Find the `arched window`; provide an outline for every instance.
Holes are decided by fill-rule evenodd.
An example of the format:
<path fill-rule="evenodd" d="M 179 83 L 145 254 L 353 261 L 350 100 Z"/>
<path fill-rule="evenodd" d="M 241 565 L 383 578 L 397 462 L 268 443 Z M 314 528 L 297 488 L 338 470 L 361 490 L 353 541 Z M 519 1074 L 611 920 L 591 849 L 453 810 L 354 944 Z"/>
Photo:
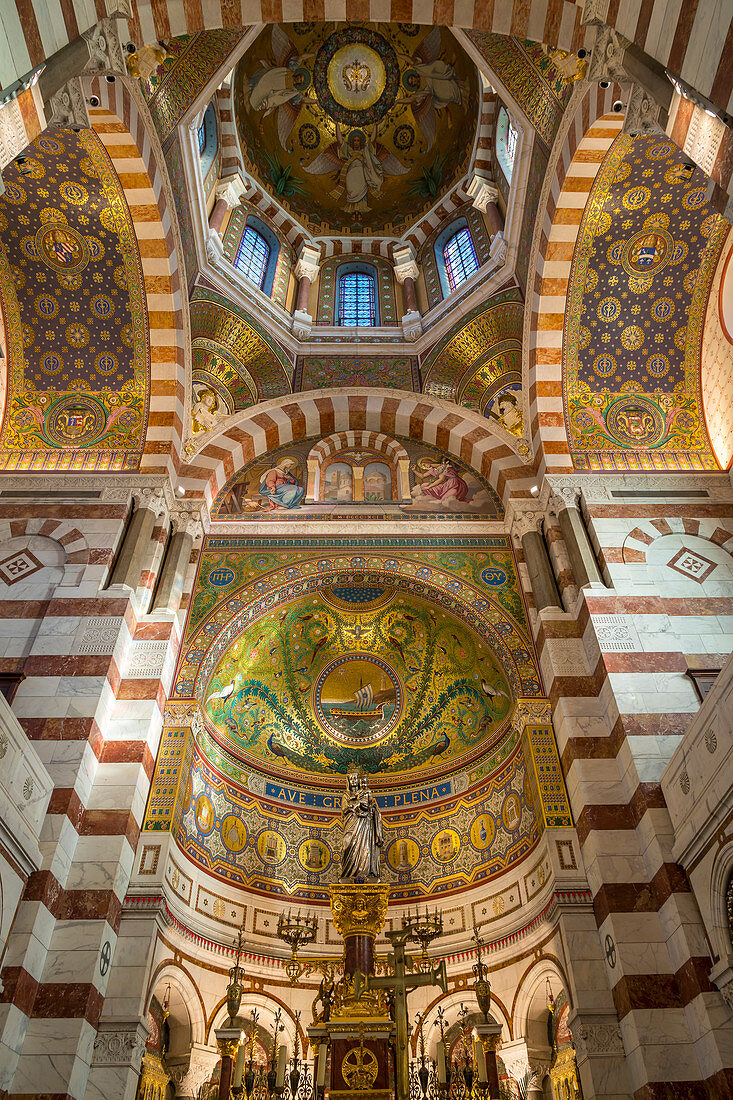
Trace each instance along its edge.
<path fill-rule="evenodd" d="M 469 278 L 478 269 L 479 264 L 470 231 L 467 226 L 463 226 L 444 244 L 443 254 L 450 291 L 454 290 Z"/>
<path fill-rule="evenodd" d="M 434 250 L 443 297 L 445 298 L 477 271 L 480 265 L 469 226 L 465 217 L 461 217 L 444 228 L 435 241 Z"/>
<path fill-rule="evenodd" d="M 250 225 L 247 225 L 242 235 L 235 258 L 235 266 L 243 275 L 262 289 L 270 253 L 270 248 L 267 242 L 260 233 Z"/>
<path fill-rule="evenodd" d="M 279 243 L 273 232 L 257 218 L 250 215 L 243 231 L 234 256 L 234 265 L 241 274 L 265 293 L 269 295 L 272 291 L 279 252 Z"/>
<path fill-rule="evenodd" d="M 511 120 L 505 107 L 502 106 L 499 112 L 496 130 L 496 147 L 497 159 L 507 182 L 511 182 L 514 164 L 516 156 L 518 143 L 518 132 Z"/>
<path fill-rule="evenodd" d="M 339 326 L 362 327 L 378 325 L 377 282 L 377 271 L 369 264 L 346 264 L 338 269 L 337 315 L 336 322 Z"/>

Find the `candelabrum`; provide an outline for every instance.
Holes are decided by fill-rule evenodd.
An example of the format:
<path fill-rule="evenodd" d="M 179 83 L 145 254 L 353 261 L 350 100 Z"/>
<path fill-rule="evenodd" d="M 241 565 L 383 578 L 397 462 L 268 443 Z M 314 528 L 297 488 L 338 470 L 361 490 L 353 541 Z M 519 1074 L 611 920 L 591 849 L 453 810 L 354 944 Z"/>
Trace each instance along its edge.
<path fill-rule="evenodd" d="M 243 927 L 238 930 L 236 945 L 236 954 L 235 965 L 229 971 L 230 980 L 226 991 L 227 1007 L 231 1025 L 235 1019 L 239 1011 L 242 995 L 242 984 L 244 976 L 244 972 L 240 965 L 243 943 Z"/>
<path fill-rule="evenodd" d="M 488 976 L 488 968 L 483 964 L 481 952 L 484 945 L 479 936 L 478 928 L 474 927 L 473 937 L 476 943 L 477 953 L 477 961 L 473 968 L 473 972 L 476 979 L 473 986 L 478 1006 L 484 1017 L 488 1022 L 491 1002 L 491 988 Z"/>
<path fill-rule="evenodd" d="M 281 914 L 278 921 L 277 933 L 279 937 L 290 946 L 292 954 L 290 960 L 284 968 L 292 985 L 301 974 L 302 968 L 297 952 L 315 940 L 317 932 L 317 918 L 313 916 L 303 916 L 299 911 L 293 918 L 290 909 L 287 914 Z"/>
<path fill-rule="evenodd" d="M 408 932 L 408 938 L 411 942 L 419 943 L 422 949 L 422 956 L 420 962 L 420 969 L 429 970 L 431 965 L 428 955 L 428 949 L 433 940 L 440 936 L 443 931 L 442 917 L 439 913 L 437 907 L 431 914 L 426 906 L 424 914 L 417 910 L 414 915 L 409 913 L 402 918 L 402 929 Z"/>
<path fill-rule="evenodd" d="M 287 1076 L 287 1087 L 290 1093 L 290 1100 L 311 1100 L 313 1092 L 313 1074 L 305 1059 L 301 1057 L 298 1026 L 301 1016 L 300 1009 L 295 1014 L 295 1035 L 293 1055 L 290 1060 Z"/>
<path fill-rule="evenodd" d="M 279 1033 L 285 1029 L 282 1023 L 282 1012 L 278 1008 L 274 1022 L 274 1034 L 268 1067 L 255 1063 L 255 1047 L 258 1029 L 259 1013 L 254 1008 L 250 1014 L 251 1022 L 249 1033 L 240 1046 L 235 1064 L 231 1092 L 234 1100 L 243 1100 L 244 1095 L 249 1100 L 272 1100 L 283 1097 L 284 1088 L 286 1049 L 278 1044 Z"/>

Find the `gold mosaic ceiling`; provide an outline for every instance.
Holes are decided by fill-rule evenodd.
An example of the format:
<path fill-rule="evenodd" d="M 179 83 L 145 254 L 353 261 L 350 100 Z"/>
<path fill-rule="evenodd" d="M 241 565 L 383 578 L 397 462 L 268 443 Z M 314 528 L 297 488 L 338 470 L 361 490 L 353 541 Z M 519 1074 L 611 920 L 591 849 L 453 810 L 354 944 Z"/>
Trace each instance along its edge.
<path fill-rule="evenodd" d="M 245 162 L 268 190 L 312 228 L 328 228 L 341 232 L 388 232 L 421 214 L 467 170 L 478 118 L 479 97 L 476 69 L 448 30 L 408 24 L 308 23 L 268 27 L 240 61 L 235 72 L 234 97 L 238 132 Z"/>

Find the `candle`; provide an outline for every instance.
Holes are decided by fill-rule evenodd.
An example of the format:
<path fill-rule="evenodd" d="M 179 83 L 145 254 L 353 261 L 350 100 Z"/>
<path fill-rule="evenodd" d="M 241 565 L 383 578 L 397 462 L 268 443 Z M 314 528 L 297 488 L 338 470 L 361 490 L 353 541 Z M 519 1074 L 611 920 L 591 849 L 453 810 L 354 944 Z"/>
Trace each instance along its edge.
<path fill-rule="evenodd" d="M 322 1042 L 319 1046 L 317 1069 L 317 1087 L 321 1088 L 325 1087 L 326 1070 L 327 1060 L 327 1045 Z"/>
<path fill-rule="evenodd" d="M 281 1044 L 278 1049 L 277 1065 L 276 1084 L 276 1089 L 282 1089 L 284 1085 L 285 1074 L 287 1058 L 287 1049 L 285 1044 Z"/>
<path fill-rule="evenodd" d="M 477 1039 L 473 1042 L 477 1068 L 478 1080 L 479 1085 L 485 1085 L 488 1081 L 486 1060 L 486 1056 L 481 1041 Z"/>
<path fill-rule="evenodd" d="M 233 1076 L 231 1083 L 232 1087 L 239 1087 L 242 1082 L 246 1052 L 246 1043 L 242 1042 L 238 1049 L 234 1066 Z"/>
<path fill-rule="evenodd" d="M 441 1086 L 447 1084 L 446 1054 L 444 1042 L 442 1040 L 437 1043 L 437 1059 L 438 1079 Z"/>

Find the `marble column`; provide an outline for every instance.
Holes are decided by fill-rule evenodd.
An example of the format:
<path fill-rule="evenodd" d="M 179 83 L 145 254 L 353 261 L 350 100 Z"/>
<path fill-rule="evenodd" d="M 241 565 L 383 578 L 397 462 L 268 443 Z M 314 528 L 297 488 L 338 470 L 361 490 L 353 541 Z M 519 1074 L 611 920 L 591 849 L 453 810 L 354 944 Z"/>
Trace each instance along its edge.
<path fill-rule="evenodd" d="M 537 512 L 529 512 L 516 515 L 512 533 L 520 539 L 535 605 L 537 612 L 549 607 L 562 609 L 562 603 L 558 591 L 544 539 L 539 528 L 542 516 Z"/>
<path fill-rule="evenodd" d="M 318 277 L 320 258 L 320 246 L 305 242 L 301 247 L 299 257 L 294 269 L 294 275 L 299 281 L 296 305 L 293 313 L 292 332 L 300 340 L 306 340 L 310 334 L 313 319 L 308 311 L 309 297 L 311 287 Z"/>
<path fill-rule="evenodd" d="M 493 1021 L 475 1024 L 475 1031 L 480 1041 L 484 1051 L 486 1061 L 488 1088 L 488 1100 L 499 1100 L 499 1082 L 497 1060 L 497 1052 L 501 1039 L 502 1025 Z"/>
<path fill-rule="evenodd" d="M 215 203 L 209 221 L 209 228 L 221 236 L 224 223 L 230 210 L 238 206 L 246 190 L 246 186 L 243 181 L 241 175 L 237 174 L 220 181 L 215 189 Z"/>
<path fill-rule="evenodd" d="M 567 552 L 577 588 L 582 588 L 590 584 L 604 584 L 581 513 L 573 499 L 572 503 L 562 498 L 557 498 L 553 504 Z"/>
<path fill-rule="evenodd" d="M 230 1090 L 234 1061 L 238 1048 L 244 1037 L 244 1032 L 239 1027 L 230 1027 L 228 1028 L 219 1028 L 215 1030 L 217 1045 L 221 1058 L 221 1068 L 219 1086 L 219 1100 L 230 1100 Z"/>
<path fill-rule="evenodd" d="M 416 283 L 419 276 L 419 269 L 413 247 L 409 243 L 395 248 L 393 254 L 394 272 L 396 281 L 403 287 L 405 312 L 401 320 L 404 335 L 406 339 L 413 341 L 422 333 L 422 322 L 417 302 Z"/>
<path fill-rule="evenodd" d="M 123 541 L 115 562 L 109 585 L 123 585 L 134 591 L 138 586 L 143 568 L 149 555 L 150 542 L 156 519 L 163 509 L 164 504 L 162 495 L 145 492 L 135 499 L 135 505 L 132 517 L 123 537 Z"/>
<path fill-rule="evenodd" d="M 189 567 L 195 534 L 200 527 L 198 519 L 187 514 L 179 517 L 173 516 L 174 530 L 162 566 L 162 574 L 154 596 L 153 611 L 176 611 L 180 603 L 186 576 Z"/>
<path fill-rule="evenodd" d="M 473 201 L 472 205 L 486 215 L 492 238 L 498 233 L 503 234 L 504 226 L 504 220 L 498 205 L 498 187 L 487 177 L 475 174 L 468 185 L 467 192 Z"/>

